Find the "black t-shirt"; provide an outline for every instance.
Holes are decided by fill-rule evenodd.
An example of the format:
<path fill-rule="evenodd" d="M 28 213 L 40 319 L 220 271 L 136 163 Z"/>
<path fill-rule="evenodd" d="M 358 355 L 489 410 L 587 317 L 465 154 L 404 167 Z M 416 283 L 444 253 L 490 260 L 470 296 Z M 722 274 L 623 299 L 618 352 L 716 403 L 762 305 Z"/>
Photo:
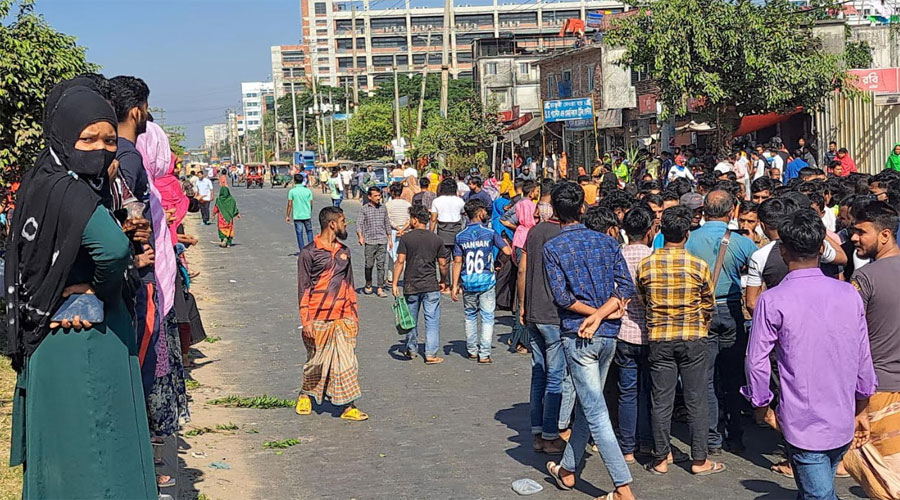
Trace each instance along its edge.
<path fill-rule="evenodd" d="M 559 223 L 549 222 L 542 222 L 531 229 L 526 240 L 524 249 L 526 253 L 525 311 L 526 321 L 543 324 L 552 324 L 559 325 L 560 321 L 557 309 L 545 274 L 542 251 L 545 243 L 560 234 L 561 230 Z"/>
<path fill-rule="evenodd" d="M 404 275 L 404 295 L 439 291 L 439 285 L 436 262 L 441 257 L 449 259 L 449 252 L 439 237 L 432 232 L 421 229 L 414 229 L 400 237 L 397 253 L 406 255 L 406 263 Z"/>

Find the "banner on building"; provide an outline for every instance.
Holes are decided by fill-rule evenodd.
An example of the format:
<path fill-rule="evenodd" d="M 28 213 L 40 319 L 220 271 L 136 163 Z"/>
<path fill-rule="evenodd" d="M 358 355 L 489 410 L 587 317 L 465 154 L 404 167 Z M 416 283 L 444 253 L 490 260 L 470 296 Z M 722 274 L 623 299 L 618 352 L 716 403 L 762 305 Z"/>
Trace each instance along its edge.
<path fill-rule="evenodd" d="M 896 93 L 900 92 L 900 68 L 881 68 L 877 69 L 859 69 L 849 70 L 848 73 L 857 77 L 855 84 L 860 90 L 873 92 L 877 94 Z"/>
<path fill-rule="evenodd" d="M 543 118 L 546 123 L 564 121 L 589 119 L 593 119 L 593 103 L 591 97 L 581 98 L 543 101 Z"/>

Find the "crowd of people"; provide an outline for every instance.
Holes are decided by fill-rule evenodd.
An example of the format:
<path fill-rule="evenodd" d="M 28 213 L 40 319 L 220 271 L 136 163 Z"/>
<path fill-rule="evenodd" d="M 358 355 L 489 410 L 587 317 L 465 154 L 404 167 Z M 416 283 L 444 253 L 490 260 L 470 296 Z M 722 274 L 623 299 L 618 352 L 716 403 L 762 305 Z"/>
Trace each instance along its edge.
<path fill-rule="evenodd" d="M 467 358 L 481 364 L 490 364 L 496 309 L 511 310 L 516 320 L 509 339 L 511 349 L 532 355 L 531 418 L 534 452 L 563 456 L 546 468 L 561 489 L 571 489 L 588 443 L 598 452 L 616 487 L 606 498 L 633 499 L 631 465 L 639 454 L 648 455 L 647 473 L 665 475 L 672 463 L 689 462 L 689 471 L 698 476 L 728 472 L 721 452 L 746 453 L 743 430 L 751 419 L 780 433 L 786 460 L 772 465 L 772 471 L 795 479 L 801 499 L 835 498 L 833 477 L 852 475 L 872 498 L 900 498 L 900 309 L 895 306 L 900 273 L 900 248 L 897 244 L 900 172 L 891 166 L 876 175 L 859 173 L 846 151 L 831 144 L 827 171 L 817 168 L 816 154 L 802 141 L 792 154 L 777 140 L 771 144 L 716 158 L 695 155 L 692 147 L 661 155 L 662 163 L 632 167 L 626 180 L 601 160 L 592 174 L 570 179 L 535 179 L 527 169 L 504 168 L 500 181 L 486 182 L 476 173 L 460 176 L 442 171 L 433 187 L 430 176 L 402 170 L 386 191 L 369 186 L 357 222 L 357 238 L 365 253 L 365 293 L 402 298 L 415 321 L 399 350 L 410 361 L 422 353 L 426 364 L 439 364 L 441 295 L 464 302 Z M 297 413 L 309 413 L 309 394 L 321 401 L 321 382 L 330 383 L 320 331 L 352 332 L 353 342 L 337 342 L 351 351 L 355 343 L 357 310 L 350 267 L 339 277 L 319 263 L 345 251 L 346 221 L 338 207 L 326 207 L 319 216 L 329 243 L 317 239 L 300 253 L 301 319 L 319 289 L 334 290 L 334 306 L 341 304 L 355 326 L 302 326 L 315 331 Z M 331 378 L 351 387 L 338 403 L 356 409 L 356 359 Z M 670 444 L 672 419 L 687 421 L 690 434 L 688 454 Z M 319 302 L 314 310 L 333 321 L 344 316 Z M 316 273 L 326 276 L 330 284 L 318 282 Z"/>
<path fill-rule="evenodd" d="M 107 79 L 99 74 L 86 74 L 59 84 L 48 95 L 43 120 L 44 149 L 22 180 L 9 215 L 10 236 L 5 249 L 7 348 L 18 376 L 13 398 L 11 465 L 24 464 L 23 498 L 159 498 L 159 489 L 174 486 L 175 479 L 158 471 L 164 464 L 161 448 L 190 417 L 184 370 L 191 365 L 189 347 L 206 337 L 189 287 L 197 272 L 190 272 L 184 251 L 198 240 L 184 231 L 183 221 L 189 211 L 197 212 L 209 201 L 210 187 L 202 179 L 194 185 L 198 194 L 188 193 L 178 176 L 181 164 L 162 128 L 153 123 L 148 107 L 150 89 L 141 79 L 125 75 Z M 220 217 L 229 213 L 225 206 L 217 205 Z"/>

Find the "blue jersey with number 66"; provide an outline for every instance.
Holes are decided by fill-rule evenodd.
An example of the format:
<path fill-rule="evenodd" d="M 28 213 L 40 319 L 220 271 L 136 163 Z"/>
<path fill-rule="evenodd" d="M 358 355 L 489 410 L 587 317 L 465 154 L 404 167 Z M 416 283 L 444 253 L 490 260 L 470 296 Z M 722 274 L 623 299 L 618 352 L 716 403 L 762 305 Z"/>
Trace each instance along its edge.
<path fill-rule="evenodd" d="M 494 247 L 501 249 L 507 246 L 506 242 L 495 232 L 479 223 L 471 223 L 462 231 L 456 235 L 453 256 L 462 256 L 462 267 L 460 278 L 462 289 L 466 292 L 484 292 L 495 286 L 496 282 L 493 261 L 493 251 Z"/>

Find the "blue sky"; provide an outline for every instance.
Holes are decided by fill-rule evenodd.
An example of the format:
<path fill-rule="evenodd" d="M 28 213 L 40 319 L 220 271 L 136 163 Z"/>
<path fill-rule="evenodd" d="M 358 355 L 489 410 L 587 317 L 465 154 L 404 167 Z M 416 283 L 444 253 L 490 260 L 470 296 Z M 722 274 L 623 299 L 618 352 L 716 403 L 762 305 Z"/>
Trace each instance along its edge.
<path fill-rule="evenodd" d="M 271 73 L 270 46 L 299 43 L 301 28 L 299 0 L 37 0 L 35 10 L 43 15 L 55 29 L 78 37 L 79 44 L 87 47 L 88 60 L 103 66 L 102 72 L 108 77 L 123 74 L 142 77 L 151 89 L 150 106 L 165 108 L 165 123 L 186 126 L 188 147 L 201 146 L 203 139 L 203 125 L 224 122 L 225 109 L 239 107 L 241 81 L 265 81 Z"/>

